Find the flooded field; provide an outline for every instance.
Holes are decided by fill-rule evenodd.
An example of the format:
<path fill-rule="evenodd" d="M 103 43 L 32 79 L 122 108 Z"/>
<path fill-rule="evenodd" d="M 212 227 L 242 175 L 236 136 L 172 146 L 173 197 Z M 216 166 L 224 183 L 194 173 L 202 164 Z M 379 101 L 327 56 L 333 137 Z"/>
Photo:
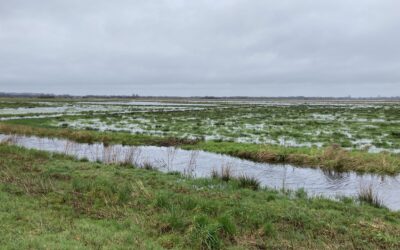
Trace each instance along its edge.
<path fill-rule="evenodd" d="M 96 114 L 114 113 L 115 114 L 121 113 L 140 112 L 167 111 L 200 110 L 202 106 L 209 106 L 205 104 L 188 104 L 152 102 L 91 102 L 33 102 L 28 104 L 26 103 L 20 107 L 14 107 L 18 104 L 12 105 L 9 107 L 3 103 L 0 107 L 0 119 L 4 120 L 11 119 L 19 119 L 28 117 L 33 119 L 36 115 L 38 118 L 53 117 L 64 115 L 73 115 Z"/>
<path fill-rule="evenodd" d="M 0 120 L 11 120 L 41 118 L 38 122 L 42 125 L 53 127 L 103 131 L 116 131 L 134 134 L 168 136 L 209 141 L 232 141 L 242 143 L 270 144 L 291 147 L 322 147 L 337 144 L 344 148 L 365 150 L 374 153 L 385 151 L 400 154 L 400 104 L 393 102 L 352 102 L 245 102 L 237 101 L 201 102 L 119 101 L 109 101 L 105 102 L 93 101 L 68 103 L 64 102 L 32 102 L 32 107 L 6 107 L 0 108 Z"/>
<path fill-rule="evenodd" d="M 400 189 L 400 175 L 394 176 L 388 176 L 368 174 L 357 174 L 353 172 L 343 173 L 310 168 L 301 168 L 289 165 L 282 165 L 259 163 L 219 154 L 200 151 L 183 150 L 172 147 L 163 147 L 145 146 L 133 147 L 117 145 L 106 147 L 102 144 L 90 144 L 78 143 L 66 140 L 19 136 L 8 136 L 0 134 L 0 141 L 7 141 L 24 147 L 71 155 L 80 159 L 84 158 L 93 161 L 99 161 L 107 163 L 127 163 L 142 167 L 147 165 L 166 172 L 177 171 L 193 177 L 210 177 L 213 171 L 220 172 L 227 168 L 235 176 L 247 176 L 254 177 L 259 180 L 262 186 L 278 189 L 298 190 L 302 189 L 312 196 L 321 196 L 338 199 L 344 196 L 355 198 L 362 189 L 371 187 L 384 205 L 394 210 L 400 210 L 400 197 L 397 193 Z"/>

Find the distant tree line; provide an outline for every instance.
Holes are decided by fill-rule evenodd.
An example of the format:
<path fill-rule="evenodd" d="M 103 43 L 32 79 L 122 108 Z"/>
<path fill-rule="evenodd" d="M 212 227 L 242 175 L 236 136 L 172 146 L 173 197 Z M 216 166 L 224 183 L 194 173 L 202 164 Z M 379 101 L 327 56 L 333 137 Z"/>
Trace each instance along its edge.
<path fill-rule="evenodd" d="M 48 93 L 14 93 L 0 92 L 0 97 L 38 98 L 48 99 L 51 98 L 116 98 L 123 99 L 125 98 L 130 99 L 134 98 L 147 99 L 154 98 L 177 99 L 187 99 L 212 100 L 280 100 L 284 99 L 293 100 L 400 100 L 400 96 L 386 97 L 349 97 L 351 96 L 343 97 L 317 97 L 295 96 L 276 96 L 272 97 L 264 96 L 255 97 L 245 96 L 224 96 L 226 97 L 218 96 L 192 96 L 188 97 L 176 96 L 141 96 L 137 94 L 127 95 L 74 95 L 64 94 L 60 95 Z"/>
<path fill-rule="evenodd" d="M 5 97 L 26 98 L 41 98 L 45 99 L 52 98 L 139 98 L 139 95 L 135 94 L 131 95 L 74 95 L 64 94 L 60 95 L 45 93 L 12 93 L 0 92 L 0 97 Z"/>

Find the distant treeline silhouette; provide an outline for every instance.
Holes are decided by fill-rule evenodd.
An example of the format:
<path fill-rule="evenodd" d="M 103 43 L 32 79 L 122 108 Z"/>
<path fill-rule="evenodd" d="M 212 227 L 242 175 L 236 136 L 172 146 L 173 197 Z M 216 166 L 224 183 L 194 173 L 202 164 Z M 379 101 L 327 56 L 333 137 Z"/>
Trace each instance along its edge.
<path fill-rule="evenodd" d="M 30 98 L 41 98 L 45 99 L 54 98 L 112 98 L 128 99 L 137 98 L 143 99 L 154 98 L 177 99 L 184 99 L 191 98 L 189 99 L 210 100 L 274 100 L 286 99 L 291 100 L 400 100 L 400 96 L 386 97 L 353 97 L 349 96 L 343 97 L 317 97 L 295 96 L 260 96 L 256 97 L 244 96 L 188 96 L 184 97 L 180 96 L 141 96 L 137 94 L 127 95 L 74 95 L 64 94 L 38 93 L 14 93 L 0 92 L 0 97 Z"/>

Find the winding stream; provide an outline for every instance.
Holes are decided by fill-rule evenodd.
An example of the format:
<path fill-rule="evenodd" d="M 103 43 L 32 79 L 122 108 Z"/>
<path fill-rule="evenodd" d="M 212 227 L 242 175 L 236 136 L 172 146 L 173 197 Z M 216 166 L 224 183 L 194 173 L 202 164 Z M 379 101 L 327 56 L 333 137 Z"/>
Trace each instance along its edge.
<path fill-rule="evenodd" d="M 0 134 L 0 141 L 6 141 L 27 148 L 67 154 L 80 159 L 85 158 L 91 161 L 100 161 L 108 163 L 117 162 L 128 162 L 140 166 L 148 163 L 164 172 L 177 171 L 197 177 L 205 177 L 210 176 L 213 169 L 219 171 L 224 167 L 229 167 L 234 175 L 245 175 L 257 177 L 262 186 L 279 189 L 283 188 L 292 190 L 303 188 L 310 195 L 320 195 L 330 198 L 336 198 L 342 196 L 356 196 L 361 188 L 371 186 L 382 201 L 384 205 L 393 210 L 400 210 L 400 175 L 394 176 L 389 176 L 370 174 L 360 174 L 353 172 L 341 173 L 312 168 L 302 168 L 289 165 L 278 164 L 258 163 L 229 156 L 201 151 L 184 150 L 171 147 L 139 146 L 129 146 L 115 145 L 106 147 L 102 144 L 97 143 L 93 144 L 78 143 L 63 139 L 47 138 L 41 138 L 33 136 L 5 135 Z"/>

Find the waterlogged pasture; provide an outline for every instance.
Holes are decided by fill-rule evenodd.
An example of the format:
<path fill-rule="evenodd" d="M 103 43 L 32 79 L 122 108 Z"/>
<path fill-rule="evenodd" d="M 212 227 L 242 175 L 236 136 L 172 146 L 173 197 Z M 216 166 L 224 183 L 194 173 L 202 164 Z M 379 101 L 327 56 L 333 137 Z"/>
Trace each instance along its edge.
<path fill-rule="evenodd" d="M 379 152 L 385 150 L 396 153 L 400 153 L 400 105 L 396 104 L 362 105 L 358 104 L 334 105 L 312 105 L 304 104 L 296 105 L 274 104 L 220 104 L 214 106 L 191 108 L 168 110 L 168 107 L 124 110 L 127 112 L 113 112 L 111 106 L 108 114 L 86 115 L 60 118 L 52 120 L 49 125 L 57 127 L 105 131 L 115 131 L 139 134 L 167 136 L 213 141 L 228 141 L 263 144 L 273 144 L 286 146 L 321 147 L 337 144 L 345 148 L 365 149 L 371 152 Z"/>
<path fill-rule="evenodd" d="M 116 114 L 121 113 L 144 112 L 151 112 L 160 111 L 164 112 L 175 111 L 196 110 L 200 110 L 204 104 L 188 104 L 184 103 L 180 104 L 176 103 L 146 102 L 100 102 L 88 101 L 62 102 L 56 101 L 58 102 L 0 102 L 0 120 L 10 120 L 26 118 L 30 119 L 33 118 L 45 118 L 58 117 L 66 115 L 102 115 L 111 113 Z"/>

